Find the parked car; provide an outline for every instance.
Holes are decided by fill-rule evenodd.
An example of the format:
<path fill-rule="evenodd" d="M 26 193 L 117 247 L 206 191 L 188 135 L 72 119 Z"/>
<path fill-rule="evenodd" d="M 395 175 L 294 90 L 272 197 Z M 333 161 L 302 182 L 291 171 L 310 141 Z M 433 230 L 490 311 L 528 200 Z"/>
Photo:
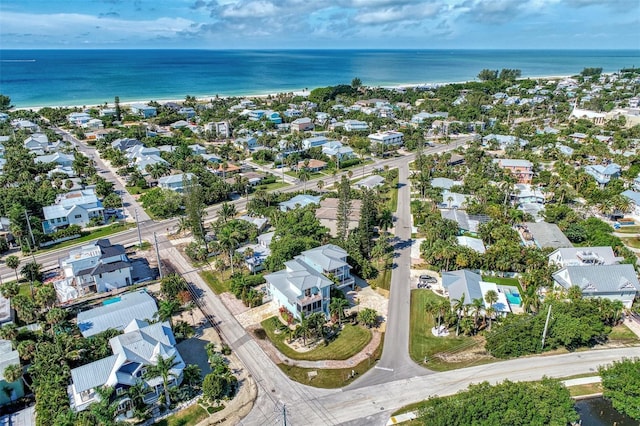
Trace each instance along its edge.
<path fill-rule="evenodd" d="M 437 283 L 437 279 L 431 276 L 424 274 L 422 275 L 420 275 L 419 278 L 418 283 L 421 284 L 425 285 L 426 284 L 433 284 Z"/>

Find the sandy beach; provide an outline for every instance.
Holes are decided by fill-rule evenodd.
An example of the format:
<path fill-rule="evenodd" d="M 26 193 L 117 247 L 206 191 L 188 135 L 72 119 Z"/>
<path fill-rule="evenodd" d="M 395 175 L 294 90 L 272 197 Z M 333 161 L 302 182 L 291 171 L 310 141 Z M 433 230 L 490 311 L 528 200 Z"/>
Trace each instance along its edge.
<path fill-rule="evenodd" d="M 204 103 L 210 102 L 216 98 L 223 99 L 235 98 L 240 99 L 264 99 L 270 97 L 275 97 L 283 93 L 291 93 L 295 96 L 308 96 L 311 90 L 300 89 L 302 90 L 283 92 L 277 92 L 237 95 L 196 95 L 195 97 L 197 102 Z M 391 90 L 398 89 L 409 89 L 419 87 L 438 87 L 453 84 L 464 84 L 478 80 L 466 80 L 468 81 L 446 82 L 430 82 L 412 83 L 388 85 L 376 85 L 366 86 L 373 88 L 378 87 Z M 96 108 L 104 106 L 104 102 L 100 104 L 84 105 L 67 105 L 45 106 L 34 106 L 14 108 L 14 110 L 23 110 L 36 112 L 45 107 L 54 108 Z M 531 79 L 536 80 L 558 80 L 570 77 L 572 75 L 547 75 L 545 76 L 531 76 L 518 78 L 518 81 Z M 119 103 L 124 106 L 129 106 L 137 104 L 146 104 L 151 100 L 133 100 Z M 177 99 L 151 99 L 154 101 L 163 104 L 171 102 L 178 103 L 184 102 L 185 98 Z M 114 107 L 114 103 L 107 103 L 107 107 Z M 603 75 L 609 74 L 613 73 L 603 73 Z"/>

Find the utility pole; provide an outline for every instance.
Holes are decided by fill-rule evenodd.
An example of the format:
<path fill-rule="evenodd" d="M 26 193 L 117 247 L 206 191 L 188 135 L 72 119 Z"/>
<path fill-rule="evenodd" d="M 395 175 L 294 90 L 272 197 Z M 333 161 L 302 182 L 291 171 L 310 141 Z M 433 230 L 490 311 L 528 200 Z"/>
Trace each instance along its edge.
<path fill-rule="evenodd" d="M 547 332 L 548 326 L 550 320 L 551 312 L 551 305 L 549 305 L 549 307 L 548 312 L 542 337 L 542 348 L 540 349 L 544 349 L 545 340 Z"/>
<path fill-rule="evenodd" d="M 138 211 L 139 210 L 135 209 L 135 218 L 138 236 L 139 242 L 139 248 L 143 248 L 142 247 L 141 230 L 140 229 L 138 217 Z"/>
<path fill-rule="evenodd" d="M 163 273 L 162 271 L 161 260 L 158 245 L 157 237 L 155 231 L 153 234 L 155 246 L 156 255 L 157 257 L 158 267 L 160 279 L 164 278 L 163 277 Z"/>
<path fill-rule="evenodd" d="M 36 245 L 35 242 L 32 230 L 29 219 L 28 214 L 26 208 L 25 211 L 24 211 L 28 229 L 29 231 L 33 247 L 35 248 Z"/>
<path fill-rule="evenodd" d="M 287 406 L 283 404 L 283 426 L 287 426 L 286 407 Z"/>

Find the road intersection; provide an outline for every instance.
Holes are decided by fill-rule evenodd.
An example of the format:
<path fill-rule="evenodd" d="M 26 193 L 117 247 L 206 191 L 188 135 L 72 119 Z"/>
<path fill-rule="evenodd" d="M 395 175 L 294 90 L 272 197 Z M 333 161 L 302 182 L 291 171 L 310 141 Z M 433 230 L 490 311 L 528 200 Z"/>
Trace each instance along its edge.
<path fill-rule="evenodd" d="M 181 253 L 165 238 L 166 229 L 176 226 L 177 218 L 156 222 L 141 214 L 142 209 L 134 198 L 124 194 L 125 208 L 139 210 L 140 232 L 145 240 L 152 241 L 155 232 L 158 236 L 161 257 L 186 278 L 199 297 L 198 301 L 201 308 L 214 322 L 222 337 L 232 348 L 258 386 L 258 397 L 250 414 L 242 421 L 242 425 L 266 425 L 282 423 L 284 410 L 287 414 L 287 425 L 384 425 L 391 413 L 404 405 L 422 400 L 434 395 L 448 395 L 466 388 L 469 384 L 486 380 L 493 382 L 504 380 L 538 380 L 544 375 L 551 377 L 563 377 L 597 371 L 598 365 L 625 357 L 638 356 L 638 348 L 607 349 L 553 356 L 524 358 L 471 367 L 440 373 L 431 372 L 415 364 L 408 355 L 410 294 L 409 286 L 411 226 L 409 176 L 408 164 L 414 159 L 414 153 L 402 157 L 379 161 L 364 167 L 363 174 L 369 174 L 381 167 L 399 168 L 398 209 L 396 215 L 396 256 L 392 279 L 389 308 L 383 354 L 377 366 L 345 388 L 332 390 L 313 388 L 290 380 L 261 349 L 250 334 L 243 328 L 218 297 L 211 290 Z M 57 264 L 58 259 L 68 252 L 68 248 L 36 255 L 36 260 L 46 267 Z M 137 230 L 133 229 L 109 236 L 113 243 L 126 244 L 137 241 Z M 108 170 L 98 156 L 80 142 L 72 139 L 77 146 L 93 157 L 99 167 Z M 426 149 L 425 154 L 452 150 L 462 142 Z M 219 205 L 206 209 L 207 222 L 215 218 Z M 3 265 L 0 271 L 1 278 L 11 278 L 14 272 Z M 302 183 L 297 183 L 281 190 L 287 192 L 302 190 Z M 116 177 L 106 173 L 105 177 L 114 182 L 117 190 L 124 190 Z M 246 198 L 233 201 L 239 211 L 246 207 Z M 326 186 L 342 178 L 338 175 L 324 178 Z"/>

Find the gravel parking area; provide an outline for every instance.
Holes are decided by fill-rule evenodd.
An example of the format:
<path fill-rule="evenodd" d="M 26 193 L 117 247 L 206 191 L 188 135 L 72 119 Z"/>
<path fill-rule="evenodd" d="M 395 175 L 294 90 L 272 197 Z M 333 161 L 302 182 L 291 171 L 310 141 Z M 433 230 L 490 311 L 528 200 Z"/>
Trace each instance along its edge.
<path fill-rule="evenodd" d="M 278 309 L 277 305 L 273 300 L 262 305 L 248 310 L 237 315 L 236 314 L 236 318 L 241 325 L 246 328 L 253 326 L 259 325 L 264 320 L 278 314 Z"/>
<path fill-rule="evenodd" d="M 382 323 L 381 328 L 384 332 L 384 326 L 388 313 L 388 299 L 383 296 L 368 286 L 367 286 L 358 291 L 349 291 L 346 295 L 351 305 L 351 308 L 347 310 L 347 315 L 353 312 L 357 312 L 362 309 L 367 308 L 371 308 L 377 311 L 382 318 Z"/>

